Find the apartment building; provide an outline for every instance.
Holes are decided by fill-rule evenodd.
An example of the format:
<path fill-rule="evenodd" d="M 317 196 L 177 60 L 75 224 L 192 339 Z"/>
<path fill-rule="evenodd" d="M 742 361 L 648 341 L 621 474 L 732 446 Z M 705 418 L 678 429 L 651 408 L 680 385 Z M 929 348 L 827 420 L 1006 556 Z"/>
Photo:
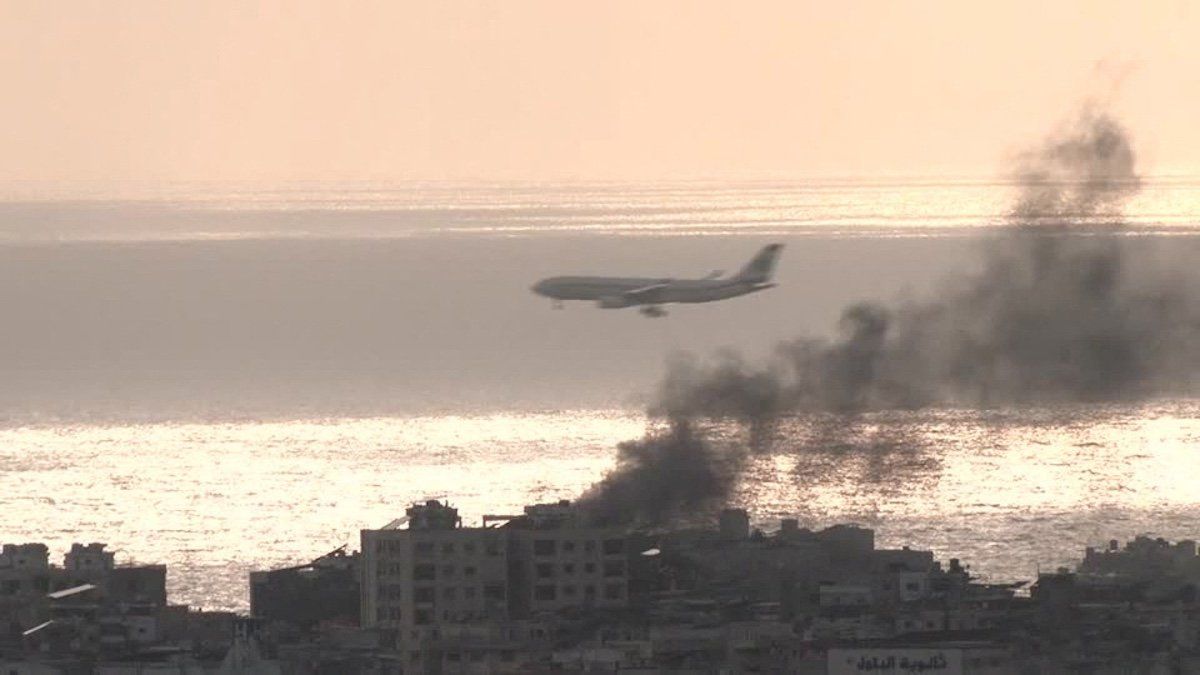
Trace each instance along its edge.
<path fill-rule="evenodd" d="M 505 529 L 509 531 L 509 547 L 513 573 L 511 578 L 512 606 L 517 615 L 523 616 L 574 608 L 602 609 L 625 607 L 628 603 L 629 574 L 628 560 L 631 553 L 627 533 L 621 529 L 593 527 L 582 521 L 568 502 L 527 506 L 523 517 L 512 520 Z"/>
<path fill-rule="evenodd" d="M 422 628 L 444 623 L 462 623 L 521 618 L 574 607 L 587 608 L 624 607 L 628 602 L 628 548 L 623 530 L 591 527 L 579 520 L 571 504 L 564 502 L 526 507 L 523 516 L 486 516 L 482 527 L 463 527 L 456 509 L 435 499 L 408 507 L 405 518 L 380 530 L 362 530 L 361 624 L 365 627 L 394 628 L 409 636 L 420 636 Z"/>
<path fill-rule="evenodd" d="M 498 528 L 463 528 L 456 509 L 435 499 L 408 507 L 407 517 L 393 526 L 361 532 L 362 567 L 360 615 L 361 626 L 399 629 L 402 639 L 415 639 L 432 634 L 430 627 L 440 623 L 460 623 L 507 617 L 508 613 L 508 556 L 506 532 Z"/>

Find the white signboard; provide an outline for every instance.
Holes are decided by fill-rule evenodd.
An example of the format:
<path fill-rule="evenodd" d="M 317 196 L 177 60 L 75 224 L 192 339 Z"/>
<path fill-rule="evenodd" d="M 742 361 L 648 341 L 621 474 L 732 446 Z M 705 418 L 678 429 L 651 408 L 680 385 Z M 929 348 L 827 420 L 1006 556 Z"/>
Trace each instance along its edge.
<path fill-rule="evenodd" d="M 828 675 L 917 675 L 922 674 L 945 675 L 958 675 L 962 673 L 962 652 L 956 649 L 884 648 L 880 649 L 833 649 L 828 652 Z"/>

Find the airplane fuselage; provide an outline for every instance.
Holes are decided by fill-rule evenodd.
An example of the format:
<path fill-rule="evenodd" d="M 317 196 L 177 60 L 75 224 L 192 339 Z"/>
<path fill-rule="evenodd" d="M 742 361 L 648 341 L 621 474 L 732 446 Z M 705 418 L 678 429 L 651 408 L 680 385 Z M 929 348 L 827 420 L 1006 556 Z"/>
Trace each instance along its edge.
<path fill-rule="evenodd" d="M 562 301 L 572 300 L 595 301 L 599 307 L 609 309 L 639 306 L 641 313 L 649 317 L 659 317 L 667 314 L 659 305 L 671 303 L 700 303 L 722 300 L 752 293 L 774 287 L 770 281 L 775 263 L 783 244 L 774 243 L 764 247 L 735 275 L 723 278 L 720 271 L 699 279 L 682 279 L 642 277 L 559 276 L 544 279 L 531 286 L 533 293 L 552 298 L 559 307 Z"/>
<path fill-rule="evenodd" d="M 600 302 L 603 306 L 615 308 L 640 304 L 699 303 L 727 299 L 767 289 L 775 285 L 768 283 L 756 283 L 733 279 L 685 279 L 579 276 L 563 276 L 544 279 L 533 286 L 533 292 L 557 300 L 590 300 Z M 624 301 L 627 293 L 651 287 L 654 291 L 635 301 Z"/>

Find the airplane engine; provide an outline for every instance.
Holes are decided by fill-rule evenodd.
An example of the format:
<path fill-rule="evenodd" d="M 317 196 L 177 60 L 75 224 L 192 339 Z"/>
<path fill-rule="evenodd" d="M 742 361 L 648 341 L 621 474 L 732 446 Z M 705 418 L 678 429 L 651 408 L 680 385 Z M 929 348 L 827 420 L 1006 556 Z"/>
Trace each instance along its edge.
<path fill-rule="evenodd" d="M 631 302 L 628 298 L 621 296 L 605 296 L 607 297 L 602 297 L 597 300 L 597 306 L 605 309 L 618 308 L 622 308 L 630 306 L 635 303 Z"/>

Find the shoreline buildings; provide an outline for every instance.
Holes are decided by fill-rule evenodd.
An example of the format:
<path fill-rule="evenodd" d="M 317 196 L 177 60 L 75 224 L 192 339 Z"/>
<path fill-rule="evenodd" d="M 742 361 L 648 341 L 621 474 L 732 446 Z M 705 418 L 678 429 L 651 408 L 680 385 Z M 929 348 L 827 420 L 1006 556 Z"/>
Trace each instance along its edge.
<path fill-rule="evenodd" d="M 1200 562 L 1194 542 L 1138 538 L 1121 547 L 1087 550 L 1078 569 L 1041 574 L 1025 596 L 1017 593 L 1018 584 L 980 584 L 956 558 L 943 565 L 930 550 L 876 548 L 872 529 L 840 524 L 813 532 L 786 518 L 770 533 L 751 528 L 747 512 L 726 508 L 711 527 L 646 531 L 588 524 L 568 502 L 527 506 L 520 514 L 486 516 L 478 526 L 466 526 L 451 505 L 433 500 L 411 505 L 403 517 L 379 529 L 362 530 L 358 553 L 339 549 L 302 565 L 250 574 L 251 617 L 194 611 L 167 603 L 164 565 L 119 566 L 103 544 L 76 545 L 54 566 L 44 544 L 6 544 L 0 552 L 0 619 L 9 628 L 0 642 L 0 673 L 548 673 L 552 672 L 635 673 L 1153 673 L 1200 672 Z"/>
<path fill-rule="evenodd" d="M 40 543 L 4 544 L 0 550 L 0 627 L 0 673 L 20 675 L 50 673 L 79 673 L 106 672 L 150 672 L 153 667 L 171 668 L 170 672 L 203 672 L 206 665 L 216 669 L 227 657 L 235 639 L 233 627 L 239 619 L 232 612 L 204 612 L 168 604 L 165 565 L 116 565 L 114 553 L 101 543 L 74 544 L 63 557 L 63 565 L 51 565 L 48 547 Z"/>

